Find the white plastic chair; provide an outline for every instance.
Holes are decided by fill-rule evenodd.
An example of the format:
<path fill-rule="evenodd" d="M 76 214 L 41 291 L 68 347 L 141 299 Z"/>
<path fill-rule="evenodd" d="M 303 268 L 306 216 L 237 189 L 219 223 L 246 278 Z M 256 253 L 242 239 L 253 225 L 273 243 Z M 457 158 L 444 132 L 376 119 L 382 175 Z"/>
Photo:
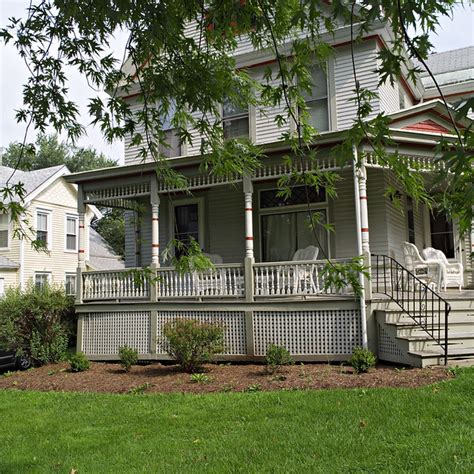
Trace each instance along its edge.
<path fill-rule="evenodd" d="M 440 250 L 430 247 L 428 247 L 422 251 L 422 254 L 425 259 L 435 261 L 439 261 L 442 265 L 443 269 L 442 274 L 442 283 L 445 291 L 450 284 L 453 284 L 458 287 L 459 291 L 461 291 L 463 284 L 463 267 L 461 263 L 454 262 L 450 263 L 447 259 L 444 253 Z"/>
<path fill-rule="evenodd" d="M 302 286 L 313 291 L 315 293 L 319 293 L 319 285 L 317 267 L 309 269 L 302 267 L 297 267 L 294 280 L 294 291 L 297 292 L 298 288 Z M 292 261 L 307 261 L 309 262 L 317 260 L 319 252 L 319 248 L 311 245 L 305 248 L 296 250 L 292 258 Z"/>
<path fill-rule="evenodd" d="M 426 260 L 422 258 L 417 248 L 414 244 L 407 242 L 403 242 L 402 247 L 405 263 L 405 267 L 419 279 L 429 286 L 435 285 L 435 288 L 441 288 L 441 280 L 443 272 L 442 264 L 438 261 L 434 260 Z"/>

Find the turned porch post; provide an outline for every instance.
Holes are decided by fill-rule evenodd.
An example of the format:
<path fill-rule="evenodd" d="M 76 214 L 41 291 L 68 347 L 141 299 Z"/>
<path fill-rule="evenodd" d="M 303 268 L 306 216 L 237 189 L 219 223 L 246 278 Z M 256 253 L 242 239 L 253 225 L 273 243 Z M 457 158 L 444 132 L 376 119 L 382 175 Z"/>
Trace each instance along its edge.
<path fill-rule="evenodd" d="M 245 269 L 245 295 L 247 301 L 253 301 L 253 271 L 254 255 L 253 238 L 254 240 L 253 231 L 253 184 L 249 175 L 244 175 L 243 181 L 244 201 L 245 225 L 245 257 L 244 261 Z"/>
<path fill-rule="evenodd" d="M 151 260 L 150 269 L 155 270 L 160 267 L 159 254 L 160 247 L 159 240 L 159 214 L 160 198 L 158 192 L 158 184 L 155 176 L 151 179 L 150 188 L 151 220 L 152 229 L 151 256 Z M 157 291 L 157 285 L 156 281 L 150 281 L 150 301 L 156 302 L 158 298 Z"/>

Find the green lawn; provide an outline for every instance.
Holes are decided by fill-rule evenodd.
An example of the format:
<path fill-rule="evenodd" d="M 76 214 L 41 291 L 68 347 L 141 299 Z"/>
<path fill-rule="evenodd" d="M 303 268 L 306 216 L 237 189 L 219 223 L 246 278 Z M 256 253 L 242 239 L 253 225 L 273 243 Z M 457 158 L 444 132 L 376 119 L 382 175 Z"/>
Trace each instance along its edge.
<path fill-rule="evenodd" d="M 225 393 L 205 395 L 124 395 L 45 393 L 13 391 L 0 391 L 0 473 L 37 472 L 69 472 L 74 467 L 79 473 L 130 472 L 453 472 L 474 472 L 474 368 L 461 370 L 456 379 L 421 389 L 388 389 L 237 393 Z"/>

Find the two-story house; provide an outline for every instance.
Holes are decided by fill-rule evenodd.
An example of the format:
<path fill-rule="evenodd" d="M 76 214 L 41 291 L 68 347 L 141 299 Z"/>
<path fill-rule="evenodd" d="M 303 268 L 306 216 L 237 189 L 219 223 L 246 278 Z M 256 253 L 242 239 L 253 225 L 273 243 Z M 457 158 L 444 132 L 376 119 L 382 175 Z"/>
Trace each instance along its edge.
<path fill-rule="evenodd" d="M 421 205 L 416 206 L 398 181 L 371 154 L 368 144 L 362 146 L 368 157 L 360 170 L 349 163 L 341 166 L 329 153 L 356 119 L 356 106 L 353 100 L 354 80 L 349 25 L 342 25 L 329 40 L 335 52 L 324 68 L 314 66 L 312 93 L 306 97 L 312 122 L 321 133 L 314 143 L 319 149 L 319 167 L 340 172 L 337 197 L 295 188 L 290 199 L 279 198 L 277 180 L 290 172 L 281 157 L 291 151 L 281 136 L 296 125 L 289 120 L 282 124 L 275 120 L 284 107 L 240 108 L 223 103 L 220 113 L 226 137 L 245 137 L 263 147 L 266 156 L 261 167 L 252 176 L 237 176 L 227 181 L 201 171 L 201 136 L 191 129 L 192 143 L 179 143 L 172 129 L 166 129 L 170 147 L 163 150 L 171 166 L 188 178 L 187 189 L 174 188 L 157 178 L 153 161 L 143 163 L 137 147 L 125 142 L 125 166 L 71 175 L 67 179 L 79 186 L 79 219 L 88 204 L 127 208 L 126 269 L 150 267 L 158 278 L 137 281 L 135 272 L 87 272 L 84 260 L 79 253 L 80 278 L 78 348 L 94 359 L 115 359 L 120 345 L 134 346 L 145 359 L 166 359 L 162 324 L 178 317 L 220 321 L 226 328 L 226 357 L 241 360 L 262 358 L 270 342 L 283 345 L 299 360 L 346 360 L 355 345 L 367 345 L 383 359 L 421 365 L 440 361 L 447 348 L 445 320 L 449 304 L 425 281 L 418 281 L 405 267 L 402 245 L 407 240 L 421 250 L 432 245 L 465 265 L 464 285 L 472 285 L 472 263 L 468 257 L 470 242 L 459 240 L 455 225 Z M 373 113 L 383 112 L 391 119 L 392 149 L 407 157 L 409 165 L 431 172 L 436 142 L 452 128 L 447 111 L 439 100 L 424 102 L 424 86 L 404 76 L 394 84 L 378 82 L 377 53 L 391 45 L 391 31 L 382 24 L 354 46 L 354 58 L 359 84 L 377 94 L 372 101 Z M 348 287 L 343 292 L 324 287 L 324 267 L 328 258 L 337 264 L 364 253 L 373 275 L 382 274 L 385 288 L 364 281 L 365 297 L 356 299 Z M 181 275 L 164 260 L 162 251 L 171 239 L 185 241 L 194 238 L 216 266 L 214 271 Z M 265 67 L 277 68 L 277 61 L 270 51 L 254 50 L 248 38 L 241 36 L 234 54 L 238 68 L 245 68 L 252 77 L 263 82 Z M 452 357 L 466 357 L 474 351 L 472 327 L 462 314 L 457 319 L 470 328 L 467 337 L 462 331 L 449 351 Z M 309 212 L 316 212 L 336 229 L 333 234 L 320 225 L 316 234 L 305 224 Z M 404 207 L 403 211 L 383 192 L 389 184 L 395 187 Z M 144 106 L 139 94 L 124 95 L 138 115 Z M 430 306 L 430 324 L 438 328 L 436 337 L 419 317 Z M 200 34 L 197 24 L 189 24 L 188 36 L 197 38 Z M 471 301 L 458 299 L 458 310 Z M 311 164 L 305 161 L 300 167 L 311 172 Z"/>
<path fill-rule="evenodd" d="M 2 295 L 8 286 L 18 286 L 24 289 L 29 281 L 39 286 L 47 282 L 53 284 L 64 285 L 68 293 L 76 294 L 76 275 L 78 252 L 79 217 L 77 211 L 77 187 L 66 181 L 65 176 L 70 173 L 65 165 L 30 171 L 15 170 L 4 166 L 0 166 L 0 181 L 3 187 L 9 179 L 10 185 L 22 182 L 25 192 L 24 205 L 26 209 L 22 222 L 24 238 L 19 238 L 19 234 L 15 232 L 9 215 L 0 215 L 0 292 Z M 121 268 L 121 263 L 103 240 L 89 225 L 93 218 L 100 218 L 101 214 L 95 206 L 88 206 L 85 215 L 85 243 L 84 247 L 85 257 L 89 267 L 95 269 L 104 269 Z M 32 240 L 44 241 L 44 249 L 38 250 L 31 245 Z"/>

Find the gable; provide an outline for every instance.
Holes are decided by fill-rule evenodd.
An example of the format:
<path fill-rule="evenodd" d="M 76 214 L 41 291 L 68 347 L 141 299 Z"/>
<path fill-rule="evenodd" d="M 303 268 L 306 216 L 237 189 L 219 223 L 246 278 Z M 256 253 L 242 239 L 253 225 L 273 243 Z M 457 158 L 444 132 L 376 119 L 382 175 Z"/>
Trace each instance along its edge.
<path fill-rule="evenodd" d="M 426 119 L 403 127 L 404 130 L 408 130 L 425 132 L 434 133 L 444 133 L 442 134 L 450 133 L 449 129 L 431 119 Z"/>
<path fill-rule="evenodd" d="M 66 182 L 64 178 L 59 177 L 37 196 L 35 200 L 36 201 L 53 205 L 59 205 L 63 207 L 69 207 L 75 210 L 77 209 L 77 190 L 71 183 Z"/>

